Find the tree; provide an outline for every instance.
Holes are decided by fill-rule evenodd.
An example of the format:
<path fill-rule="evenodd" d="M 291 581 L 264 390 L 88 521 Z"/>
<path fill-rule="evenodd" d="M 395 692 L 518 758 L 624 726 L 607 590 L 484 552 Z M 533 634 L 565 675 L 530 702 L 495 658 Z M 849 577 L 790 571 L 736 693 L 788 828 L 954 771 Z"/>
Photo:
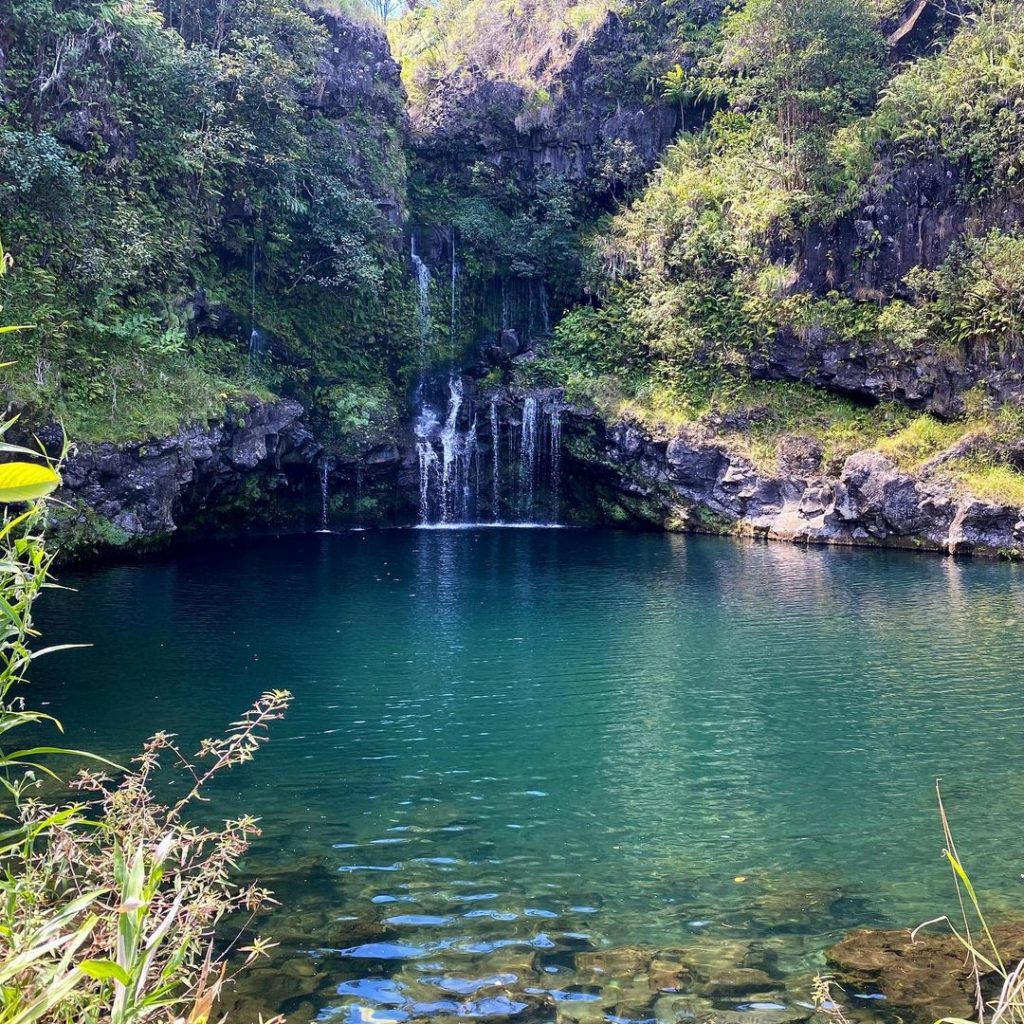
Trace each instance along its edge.
<path fill-rule="evenodd" d="M 685 115 L 686 105 L 696 97 L 696 91 L 692 74 L 688 69 L 677 64 L 664 75 L 661 81 L 663 97 L 678 104 L 680 119 L 680 130 L 685 130 L 686 126 Z"/>
<path fill-rule="evenodd" d="M 392 18 L 398 16 L 408 8 L 415 7 L 415 2 L 406 4 L 405 0 L 363 0 L 367 5 L 382 21 L 387 22 Z"/>
<path fill-rule="evenodd" d="M 734 99 L 774 115 L 781 142 L 790 155 L 794 173 L 801 178 L 821 155 L 823 139 L 831 132 L 871 104 L 881 80 L 885 42 L 867 0 L 748 0 L 745 7 L 727 20 L 724 30 L 723 66 L 734 75 Z"/>

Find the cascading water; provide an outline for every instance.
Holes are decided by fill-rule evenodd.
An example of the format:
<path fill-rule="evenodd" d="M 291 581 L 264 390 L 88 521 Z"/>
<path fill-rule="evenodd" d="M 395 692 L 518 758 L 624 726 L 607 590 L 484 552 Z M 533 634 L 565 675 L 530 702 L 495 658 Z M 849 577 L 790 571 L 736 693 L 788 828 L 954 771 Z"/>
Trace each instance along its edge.
<path fill-rule="evenodd" d="M 523 400 L 521 424 L 508 423 L 505 431 L 509 448 L 507 460 L 501 456 L 502 432 L 500 398 L 489 401 L 489 437 L 483 420 L 478 434 L 477 410 L 462 378 L 455 371 L 448 375 L 446 396 L 438 394 L 440 381 L 427 371 L 435 336 L 431 297 L 434 280 L 444 280 L 426 262 L 438 248 L 437 237 L 421 258 L 416 237 L 423 238 L 423 231 L 411 235 L 410 258 L 419 296 L 420 372 L 415 399 L 418 409 L 415 429 L 419 492 L 419 519 L 421 526 L 473 523 L 480 512 L 480 492 L 486 493 L 488 469 L 490 473 L 490 517 L 493 522 L 552 522 L 557 519 L 561 432 L 559 399 L 552 392 L 540 398 L 531 394 Z M 502 326 L 513 327 L 513 322 L 533 338 L 533 321 L 538 308 L 545 332 L 548 328 L 547 296 L 542 284 L 532 279 L 516 279 L 512 288 L 502 279 Z M 454 365 L 459 343 L 459 296 L 460 274 L 454 229 L 447 233 L 450 255 L 449 275 L 451 360 Z M 490 466 L 485 456 L 488 441 L 491 445 Z M 529 311 L 524 323 L 520 313 Z M 503 485 L 502 472 L 509 477 Z"/>
<path fill-rule="evenodd" d="M 525 515 L 532 509 L 534 497 L 538 425 L 538 403 L 535 397 L 531 396 L 524 399 L 519 458 L 520 501 L 520 512 Z"/>
<path fill-rule="evenodd" d="M 415 232 L 411 238 L 411 251 L 410 256 L 413 266 L 417 283 L 420 338 L 420 362 L 423 367 L 430 346 L 432 331 L 432 322 L 430 298 L 431 274 L 428 266 L 417 253 Z"/>
<path fill-rule="evenodd" d="M 450 338 L 449 342 L 452 358 L 454 358 L 458 345 L 458 286 L 459 270 L 456 255 L 456 243 L 454 229 L 451 231 L 451 269 L 450 292 Z"/>
<path fill-rule="evenodd" d="M 459 474 L 466 441 L 458 432 L 458 417 L 463 403 L 463 386 L 461 378 L 453 375 L 449 382 L 449 396 L 448 411 L 444 427 L 441 432 L 442 462 L 441 493 L 441 518 L 444 523 L 452 522 L 456 513 L 455 500 L 459 485 Z"/>
<path fill-rule="evenodd" d="M 437 473 L 438 458 L 429 441 L 421 440 L 416 444 L 419 472 L 419 511 L 420 523 L 424 525 L 431 521 L 431 480 Z"/>
<path fill-rule="evenodd" d="M 330 467 L 329 462 L 326 458 L 321 460 L 320 467 L 321 511 L 321 532 L 329 532 L 328 522 L 329 516 L 329 477 Z"/>
<path fill-rule="evenodd" d="M 561 479 L 561 463 L 562 425 L 561 420 L 562 406 L 558 400 L 549 404 L 548 411 L 550 458 L 550 477 L 553 515 L 556 523 L 559 517 L 560 505 Z"/>
<path fill-rule="evenodd" d="M 250 327 L 250 340 L 248 354 L 248 369 L 251 374 L 257 366 L 261 349 L 261 337 L 256 325 L 256 287 L 257 269 L 256 242 L 253 240 L 251 254 Z"/>
<path fill-rule="evenodd" d="M 489 512 L 492 523 L 557 523 L 561 480 L 562 407 L 560 394 L 528 395 L 523 399 L 521 421 L 503 429 L 500 399 L 492 397 L 488 404 L 486 426 L 478 422 L 477 412 L 463 379 L 454 374 L 449 378 L 443 423 L 435 409 L 424 403 L 416 425 L 419 474 L 419 516 L 421 526 L 475 523 L 480 510 L 480 493 L 490 486 Z M 510 446 L 507 462 L 501 451 L 506 441 Z M 490 444 L 489 460 L 480 456 Z"/>
<path fill-rule="evenodd" d="M 490 427 L 492 451 L 492 500 L 491 504 L 492 518 L 497 522 L 500 518 L 500 423 L 497 402 L 493 399 L 490 404 Z"/>

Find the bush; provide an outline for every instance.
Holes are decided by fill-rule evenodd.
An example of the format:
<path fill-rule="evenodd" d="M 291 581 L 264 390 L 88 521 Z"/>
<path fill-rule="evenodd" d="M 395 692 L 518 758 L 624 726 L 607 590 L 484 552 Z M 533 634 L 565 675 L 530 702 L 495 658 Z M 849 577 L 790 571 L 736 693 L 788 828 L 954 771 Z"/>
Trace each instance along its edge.
<path fill-rule="evenodd" d="M 196 827 L 183 820 L 211 780 L 228 768 L 249 762 L 264 742 L 268 725 L 281 716 L 292 698 L 287 691 L 266 692 L 220 739 L 204 740 L 194 758 L 187 758 L 170 733 L 157 733 L 127 771 L 109 763 L 82 770 L 71 786 L 74 800 L 53 796 L 59 779 L 39 757 L 63 753 L 98 762 L 87 755 L 38 745 L 14 750 L 8 743 L 21 729 L 55 722 L 47 715 L 27 708 L 22 692 L 31 663 L 45 651 L 32 651 L 34 602 L 50 582 L 51 555 L 47 552 L 42 531 L 47 513 L 46 499 L 37 499 L 23 512 L 5 511 L 0 522 L 0 718 L 0 782 L 7 794 L 0 844 L 0 1019 L 6 1024 L 135 1024 L 142 1021 L 204 1024 L 229 974 L 214 952 L 213 933 L 219 921 L 237 908 L 255 914 L 270 898 L 258 885 L 238 886 L 231 881 L 231 868 L 258 832 L 255 819 L 244 815 L 217 828 Z M 6 464 L 0 469 L 0 501 L 29 497 L 56 486 L 60 479 L 47 467 Z M 153 792 L 162 759 L 172 759 L 186 794 L 170 806 L 159 802 Z M 248 965 L 270 947 L 259 938 L 243 951 Z"/>
<path fill-rule="evenodd" d="M 976 195 L 1017 182 L 1024 167 L 1024 50 L 1020 44 L 1024 31 L 1024 8 L 1012 0 L 988 0 L 967 19 L 944 51 L 916 61 L 889 83 L 874 113 L 839 133 L 832 146 L 833 155 L 854 182 L 863 182 L 879 154 L 888 153 L 897 165 L 912 160 L 940 155 L 968 170 L 970 191 Z"/>

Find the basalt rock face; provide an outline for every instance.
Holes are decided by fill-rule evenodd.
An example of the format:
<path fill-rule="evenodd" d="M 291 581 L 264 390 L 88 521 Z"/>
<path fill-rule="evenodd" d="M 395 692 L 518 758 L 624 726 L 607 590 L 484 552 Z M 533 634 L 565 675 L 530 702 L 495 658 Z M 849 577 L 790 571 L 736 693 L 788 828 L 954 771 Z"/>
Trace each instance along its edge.
<path fill-rule="evenodd" d="M 840 338 L 823 326 L 799 332 L 781 331 L 769 344 L 753 353 L 750 360 L 751 373 L 759 379 L 803 382 L 872 402 L 893 401 L 949 419 L 963 412 L 965 392 L 980 385 L 997 404 L 1019 396 L 1024 390 L 1024 358 L 1021 354 L 976 352 L 964 360 L 936 351 L 904 350 L 881 341 L 874 343 Z"/>
<path fill-rule="evenodd" d="M 329 119 L 338 134 L 338 148 L 356 162 L 355 170 L 371 193 L 378 191 L 375 181 L 377 176 L 358 163 L 367 156 L 357 134 L 366 132 L 368 121 L 376 132 L 392 131 L 403 135 L 406 127 L 405 97 L 398 65 L 393 58 L 386 36 L 377 27 L 317 9 L 313 15 L 326 29 L 329 38 L 318 65 L 315 87 L 301 98 L 305 106 Z M 401 198 L 395 190 L 373 195 L 380 209 L 396 224 L 400 223 L 402 213 Z M 389 148 L 389 140 L 381 140 L 381 149 Z"/>
<path fill-rule="evenodd" d="M 681 126 L 678 106 L 649 97 L 627 80 L 617 63 L 627 53 L 647 48 L 636 36 L 640 25 L 648 32 L 671 16 L 660 4 L 647 3 L 635 18 L 611 13 L 591 38 L 579 46 L 564 66 L 555 73 L 543 103 L 515 83 L 491 76 L 479 67 L 469 67 L 437 84 L 415 120 L 412 142 L 422 157 L 457 174 L 480 160 L 521 181 L 551 172 L 583 186 L 598 201 L 637 185 L 658 160 Z M 688 7 L 701 21 L 714 17 L 722 5 L 714 0 L 690 0 Z"/>
<path fill-rule="evenodd" d="M 78 513 L 61 524 L 66 531 L 75 527 L 78 516 L 101 517 L 131 543 L 167 537 L 205 509 L 213 509 L 240 493 L 247 480 L 260 476 L 271 489 L 293 486 L 288 474 L 309 475 L 321 449 L 302 422 L 303 408 L 296 401 L 284 400 L 266 403 L 254 399 L 227 412 L 221 422 L 206 426 L 190 426 L 171 437 L 121 444 L 80 444 L 63 469 L 64 486 L 57 495 Z"/>
<path fill-rule="evenodd" d="M 804 233 L 796 254 L 801 286 L 820 294 L 834 289 L 860 299 L 885 299 L 901 292 L 904 277 L 917 266 L 933 270 L 947 258 L 953 245 L 963 237 L 983 235 L 994 229 L 1013 232 L 1024 219 L 1024 192 L 993 188 L 980 198 L 973 198 L 967 168 L 941 158 L 923 159 L 894 166 L 884 154 L 857 208 L 829 225 L 811 225 Z"/>
<path fill-rule="evenodd" d="M 839 466 L 824 466 L 820 444 L 811 437 L 789 437 L 782 442 L 776 466 L 768 471 L 732 449 L 727 436 L 745 426 L 742 422 L 699 423 L 672 435 L 656 435 L 634 422 L 621 422 L 609 427 L 597 418 L 577 411 L 566 418 L 567 470 L 572 479 L 574 507 L 596 509 L 602 521 L 626 525 L 643 525 L 697 532 L 726 533 L 809 544 L 910 548 L 957 554 L 1019 557 L 1024 550 L 1024 509 L 991 503 L 959 494 L 934 466 L 915 474 L 906 473 L 877 451 L 864 451 L 852 455 Z"/>
<path fill-rule="evenodd" d="M 972 198 L 967 169 L 939 158 L 913 161 L 895 168 L 884 154 L 858 208 L 830 224 L 810 224 L 793 248 L 783 246 L 774 256 L 794 265 L 799 275 L 795 288 L 820 296 L 833 290 L 856 300 L 885 301 L 894 297 L 911 298 L 903 279 L 917 266 L 931 271 L 942 264 L 958 241 L 997 230 L 1015 231 L 1024 218 L 1024 191 L 992 188 L 981 198 Z M 1018 354 L 973 350 L 958 358 L 936 350 L 904 349 L 881 341 L 843 340 L 823 326 L 796 332 L 785 329 L 752 357 L 752 372 L 763 379 L 801 381 L 873 401 L 892 400 L 947 418 L 963 412 L 963 394 L 979 384 L 999 403 L 1020 395 L 1024 386 L 1024 359 Z"/>

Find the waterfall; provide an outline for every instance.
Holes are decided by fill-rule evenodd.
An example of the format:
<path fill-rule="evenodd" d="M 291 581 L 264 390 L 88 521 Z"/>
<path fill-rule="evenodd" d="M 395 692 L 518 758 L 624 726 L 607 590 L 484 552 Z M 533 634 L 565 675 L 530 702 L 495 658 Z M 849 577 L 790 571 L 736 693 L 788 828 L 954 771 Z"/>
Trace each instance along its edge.
<path fill-rule="evenodd" d="M 258 365 L 262 339 L 256 325 L 257 275 L 257 249 L 255 240 L 253 240 L 251 250 L 250 306 L 250 336 L 248 354 L 248 370 L 251 374 Z"/>
<path fill-rule="evenodd" d="M 531 396 L 524 399 L 519 460 L 519 474 L 521 486 L 520 498 L 521 512 L 528 515 L 532 511 L 534 494 L 538 424 L 538 403 L 535 397 Z"/>
<path fill-rule="evenodd" d="M 450 339 L 449 344 L 452 357 L 454 359 L 458 344 L 458 319 L 457 300 L 458 268 L 456 256 L 456 249 L 455 230 L 451 227 L 451 274 L 450 315 L 451 319 L 450 326 Z"/>
<path fill-rule="evenodd" d="M 428 265 L 417 255 L 415 232 L 411 237 L 411 261 L 414 268 L 417 285 L 419 301 L 420 355 L 421 366 L 425 363 L 427 352 L 430 346 L 432 327 L 430 296 L 431 275 Z"/>
<path fill-rule="evenodd" d="M 562 409 L 559 401 L 555 398 L 548 406 L 549 439 L 550 451 L 550 484 L 553 521 L 558 522 L 560 507 L 561 473 L 561 435 L 562 431 L 561 416 Z"/>
<path fill-rule="evenodd" d="M 261 337 L 259 331 L 255 328 L 253 328 L 250 335 L 250 340 L 248 352 L 248 369 L 251 374 L 257 366 L 261 349 Z"/>
<path fill-rule="evenodd" d="M 442 457 L 441 502 L 441 517 L 443 522 L 451 522 L 456 512 L 454 500 L 458 485 L 459 457 L 462 446 L 457 427 L 458 416 L 462 406 L 463 396 L 463 386 L 460 378 L 453 375 L 449 382 L 449 402 L 447 418 L 441 433 Z"/>
<path fill-rule="evenodd" d="M 490 404 L 490 426 L 492 450 L 492 517 L 496 523 L 500 518 L 500 427 L 497 402 L 493 399 Z"/>
<path fill-rule="evenodd" d="M 322 458 L 320 464 L 321 515 L 321 532 L 329 532 L 328 526 L 329 512 L 329 494 L 328 490 L 329 472 L 330 468 L 328 459 Z"/>
<path fill-rule="evenodd" d="M 562 405 L 554 394 L 524 396 L 520 424 L 506 426 L 503 435 L 499 397 L 489 397 L 486 411 L 476 406 L 470 385 L 454 373 L 447 380 L 447 395 L 443 413 L 428 404 L 428 388 L 424 388 L 415 429 L 419 479 L 419 518 L 420 526 L 474 524 L 489 510 L 491 522 L 552 523 L 558 522 L 561 478 Z M 503 484 L 502 469 L 511 482 L 510 496 Z M 491 475 L 489 496 L 481 496 L 487 487 L 486 472 Z M 509 444 L 507 456 L 501 449 Z"/>
<path fill-rule="evenodd" d="M 476 504 L 474 500 L 474 475 L 473 471 L 476 466 L 477 434 L 477 423 L 475 417 L 465 437 L 458 463 L 461 476 L 461 496 L 460 517 L 463 522 L 476 520 Z"/>
<path fill-rule="evenodd" d="M 436 477 L 438 458 L 430 442 L 426 440 L 419 440 L 416 446 L 419 470 L 419 513 L 421 526 L 430 523 L 431 511 L 431 476 Z"/>

